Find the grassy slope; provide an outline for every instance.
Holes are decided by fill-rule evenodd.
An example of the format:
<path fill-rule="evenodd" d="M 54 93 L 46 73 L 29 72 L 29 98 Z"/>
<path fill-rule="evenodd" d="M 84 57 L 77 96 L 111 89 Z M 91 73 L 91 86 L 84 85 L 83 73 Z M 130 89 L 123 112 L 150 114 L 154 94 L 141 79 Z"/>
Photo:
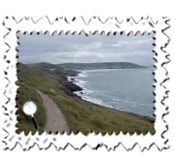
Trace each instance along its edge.
<path fill-rule="evenodd" d="M 127 62 L 106 62 L 102 63 L 73 63 L 57 64 L 57 65 L 65 68 L 66 69 L 82 70 L 85 69 L 121 69 L 136 68 L 145 68 L 145 67 L 135 64 Z"/>
<path fill-rule="evenodd" d="M 28 65 L 18 64 L 19 72 L 19 80 L 29 86 L 33 89 L 35 88 L 50 96 L 60 108 L 62 112 L 66 115 L 67 120 L 71 130 L 75 133 L 79 131 L 85 134 L 87 134 L 92 131 L 105 133 L 106 132 L 111 133 L 115 131 L 117 135 L 122 130 L 125 134 L 127 131 L 132 134 L 135 130 L 138 134 L 141 132 L 145 134 L 149 131 L 153 134 L 155 133 L 153 126 L 154 119 L 149 117 L 146 118 L 142 116 L 133 113 L 125 112 L 120 111 L 106 107 L 97 105 L 87 101 L 83 100 L 70 92 L 60 83 L 65 82 L 59 77 L 61 73 L 57 75 L 51 72 L 56 75 L 49 74 L 46 72 L 40 71 L 32 67 L 36 67 L 35 65 L 31 66 L 32 65 L 26 66 Z M 41 66 L 46 67 L 43 63 Z"/>
<path fill-rule="evenodd" d="M 71 71 L 70 69 L 70 71 L 66 70 L 62 67 L 48 63 L 43 62 L 45 63 L 40 63 L 28 64 L 26 65 L 37 69 L 38 69 L 42 71 L 44 71 L 50 74 L 59 76 L 62 77 L 60 76 L 65 76 L 72 75 L 76 73 L 75 71 Z M 57 69 L 55 71 L 51 71 L 46 69 L 51 68 Z"/>
<path fill-rule="evenodd" d="M 22 110 L 22 106 L 28 101 L 33 101 L 37 106 L 37 111 L 34 116 L 35 116 L 36 119 L 39 126 L 39 130 L 41 134 L 46 123 L 46 112 L 42 102 L 43 102 L 40 96 L 35 90 L 32 84 L 31 83 L 35 78 L 31 75 L 34 74 L 38 73 L 36 72 L 30 72 L 27 67 L 20 64 L 19 66 L 18 64 L 18 69 L 20 70 L 18 74 L 19 79 L 16 83 L 19 87 L 17 91 L 18 93 L 16 97 L 17 98 L 17 102 L 18 108 L 17 113 L 19 114 L 18 119 L 19 123 L 17 123 L 16 127 L 19 128 L 15 131 L 18 133 L 21 133 L 21 131 L 24 131 L 26 135 L 30 132 L 28 131 L 32 131 L 33 135 L 36 131 L 36 130 L 32 120 L 32 117 L 25 114 L 24 113 Z"/>

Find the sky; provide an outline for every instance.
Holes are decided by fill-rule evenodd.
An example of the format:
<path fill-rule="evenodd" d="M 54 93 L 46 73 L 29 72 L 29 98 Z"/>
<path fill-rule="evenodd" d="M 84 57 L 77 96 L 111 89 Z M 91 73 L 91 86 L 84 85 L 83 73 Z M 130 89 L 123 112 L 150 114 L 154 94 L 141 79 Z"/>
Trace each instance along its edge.
<path fill-rule="evenodd" d="M 101 36 L 98 32 L 94 36 L 90 31 L 89 36 L 86 36 L 83 31 L 79 36 L 76 32 L 73 36 L 70 32 L 66 35 L 62 33 L 61 35 L 55 34 L 53 35 L 41 33 L 38 36 L 35 31 L 31 36 L 28 32 L 25 35 L 18 31 L 17 36 L 19 37 L 18 41 L 21 45 L 17 46 L 18 51 L 18 57 L 19 55 L 18 61 L 25 64 L 32 63 L 46 62 L 54 64 L 71 63 L 69 62 L 81 63 L 85 63 L 108 62 L 129 62 L 134 63 L 145 66 L 149 66 L 155 63 L 152 57 L 155 55 L 152 51 L 154 48 L 153 43 L 156 41 L 151 38 L 155 35 L 153 32 L 149 35 L 146 33 L 142 36 L 139 32 L 135 37 L 132 32 L 128 37 L 124 32 L 121 36 L 118 32 L 115 36 L 112 33 L 108 36 L 103 33 Z"/>

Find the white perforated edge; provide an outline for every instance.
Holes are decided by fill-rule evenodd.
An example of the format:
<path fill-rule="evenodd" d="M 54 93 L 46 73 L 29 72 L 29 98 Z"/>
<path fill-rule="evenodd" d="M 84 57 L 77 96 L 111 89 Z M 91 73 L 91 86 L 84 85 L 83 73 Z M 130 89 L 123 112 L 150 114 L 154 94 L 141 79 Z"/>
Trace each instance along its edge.
<path fill-rule="evenodd" d="M 166 101 L 164 98 L 168 97 L 167 93 L 168 89 L 163 85 L 163 81 L 168 78 L 165 66 L 163 67 L 161 65 L 169 60 L 165 57 L 169 54 L 166 52 L 161 50 L 161 47 L 165 47 L 169 39 L 166 35 L 161 32 L 170 26 L 165 23 L 170 19 L 166 18 L 159 18 L 155 24 L 150 17 L 142 18 L 137 24 L 132 17 L 128 23 L 126 18 L 122 21 L 118 21 L 116 17 L 111 17 L 106 20 L 102 22 L 99 17 L 89 19 L 85 19 L 82 17 L 76 17 L 75 21 L 70 21 L 66 22 L 65 17 L 59 18 L 51 23 L 48 17 L 42 17 L 34 22 L 32 17 L 27 18 L 23 17 L 20 21 L 16 21 L 14 17 L 9 17 L 8 19 L 4 19 L 4 23 L 5 27 L 9 29 L 9 33 L 4 35 L 4 42 L 10 46 L 9 50 L 4 51 L 6 56 L 5 61 L 10 60 L 10 63 L 7 63 L 6 70 L 5 70 L 8 74 L 4 77 L 9 79 L 9 83 L 5 90 L 6 91 L 5 96 L 11 100 L 7 104 L 3 103 L 4 109 L 4 114 L 8 114 L 5 121 L 3 128 L 7 133 L 4 132 L 6 135 L 3 141 L 5 144 L 4 149 L 13 149 L 16 143 L 20 143 L 23 149 L 28 149 L 32 147 L 36 142 L 40 148 L 45 148 L 49 147 L 51 143 L 55 145 L 58 150 L 62 148 L 64 149 L 69 143 L 75 148 L 80 149 L 86 144 L 93 148 L 97 147 L 99 144 L 104 145 L 109 149 L 113 149 L 117 147 L 121 142 L 127 150 L 132 148 L 138 143 L 142 151 L 145 148 L 149 149 L 155 143 L 159 150 L 169 147 L 167 143 L 167 139 L 162 135 L 167 131 L 167 126 L 166 122 L 162 118 L 163 114 L 167 113 L 167 106 L 165 105 Z M 69 135 L 66 134 L 62 135 L 49 135 L 44 133 L 40 136 L 37 132 L 35 135 L 31 135 L 31 133 L 26 137 L 23 132 L 19 135 L 15 133 L 16 116 L 15 101 L 17 87 L 14 82 L 17 81 L 16 70 L 16 65 L 17 61 L 16 57 L 17 53 L 15 49 L 17 45 L 17 40 L 16 33 L 19 29 L 22 32 L 26 31 L 30 33 L 34 30 L 38 32 L 43 31 L 41 32 L 49 31 L 51 35 L 55 30 L 59 34 L 61 30 L 65 33 L 68 31 L 74 32 L 75 31 L 79 32 L 83 30 L 87 33 L 90 31 L 92 32 L 97 31 L 100 33 L 104 30 L 106 34 L 109 32 L 115 32 L 119 33 L 123 31 L 128 34 L 131 30 L 135 34 L 138 30 L 142 33 L 146 32 L 156 31 L 156 45 L 154 50 L 158 55 L 154 57 L 157 61 L 154 65 L 158 69 L 155 69 L 155 77 L 156 83 L 154 83 L 155 87 L 156 87 L 155 92 L 156 96 L 155 97 L 156 104 L 155 105 L 156 109 L 155 113 L 156 117 L 155 128 L 156 132 L 153 136 L 149 133 L 145 136 L 141 134 L 139 136 L 135 134 L 130 136 L 128 132 L 125 136 L 122 132 L 117 136 L 114 134 L 109 136 L 107 133 L 104 137 L 100 134 L 96 135 L 93 133 L 91 133 L 87 136 L 82 135 L 84 134 L 79 133 L 76 135 L 73 134 Z M 152 23 L 152 26 L 148 23 Z M 163 104 L 160 102 L 163 101 Z"/>

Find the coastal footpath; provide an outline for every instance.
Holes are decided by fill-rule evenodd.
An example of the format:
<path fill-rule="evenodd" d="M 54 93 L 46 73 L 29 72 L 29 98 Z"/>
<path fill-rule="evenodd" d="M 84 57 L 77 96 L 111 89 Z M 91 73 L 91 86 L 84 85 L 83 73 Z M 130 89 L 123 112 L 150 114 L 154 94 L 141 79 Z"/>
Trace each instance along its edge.
<path fill-rule="evenodd" d="M 121 130 L 125 135 L 128 131 L 131 135 L 135 132 L 138 134 L 150 132 L 151 134 L 155 134 L 154 125 L 155 119 L 147 116 L 141 116 L 137 114 L 126 112 L 121 111 L 103 106 L 95 104 L 91 102 L 84 100 L 72 92 L 76 91 L 80 91 L 83 89 L 78 86 L 67 80 L 66 76 L 76 76 L 79 72 L 71 70 L 67 70 L 59 66 L 47 63 L 27 64 L 18 63 L 17 67 L 18 71 L 18 81 L 15 83 L 19 86 L 16 99 L 18 108 L 18 122 L 16 126 L 17 128 L 16 132 L 20 134 L 23 130 L 27 135 L 31 130 L 34 135 L 36 131 L 31 117 L 24 114 L 22 110 L 22 107 L 25 102 L 29 100 L 35 102 L 38 108 L 35 117 L 38 123 L 40 133 L 42 133 L 46 124 L 47 117 L 46 113 L 47 109 L 43 106 L 43 100 L 36 90 L 38 90 L 42 93 L 50 97 L 53 101 L 60 109 L 66 118 L 70 131 L 74 132 L 76 135 L 79 131 L 86 135 L 93 131 L 97 133 L 101 132 L 102 134 L 115 132 L 117 135 Z"/>

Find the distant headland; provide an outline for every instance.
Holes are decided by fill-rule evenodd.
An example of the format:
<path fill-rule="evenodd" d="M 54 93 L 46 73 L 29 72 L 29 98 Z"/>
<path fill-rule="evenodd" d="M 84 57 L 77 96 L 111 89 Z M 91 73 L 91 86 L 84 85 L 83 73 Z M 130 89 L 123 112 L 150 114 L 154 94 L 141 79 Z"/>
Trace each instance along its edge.
<path fill-rule="evenodd" d="M 55 65 L 62 67 L 66 69 L 75 70 L 87 70 L 102 69 L 124 69 L 139 68 L 148 68 L 137 64 L 136 64 L 128 62 L 101 62 L 103 63 L 99 62 L 101 63 L 71 63 L 57 64 Z"/>

